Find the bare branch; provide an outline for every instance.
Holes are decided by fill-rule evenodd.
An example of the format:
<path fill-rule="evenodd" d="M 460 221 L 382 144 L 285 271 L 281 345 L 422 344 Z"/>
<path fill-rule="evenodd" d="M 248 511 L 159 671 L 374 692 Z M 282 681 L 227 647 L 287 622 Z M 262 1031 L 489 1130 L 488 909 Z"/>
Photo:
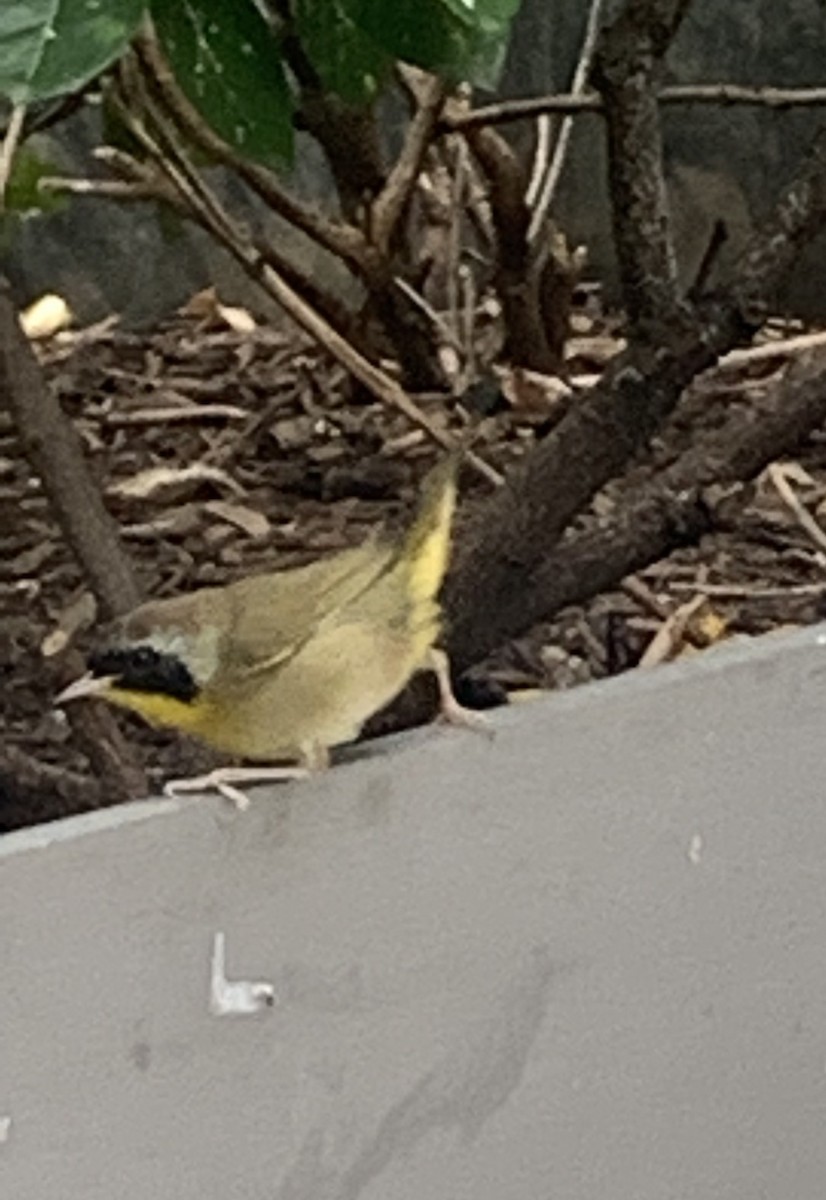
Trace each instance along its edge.
<path fill-rule="evenodd" d="M 115 524 L 103 505 L 99 491 L 89 472 L 78 435 L 56 399 L 45 386 L 39 365 L 20 327 L 7 283 L 0 283 L 0 389 L 10 408 L 23 451 L 41 480 L 66 539 L 85 571 L 103 609 L 110 617 L 127 611 L 139 602 L 140 594 L 128 557 L 119 542 Z"/>
<path fill-rule="evenodd" d="M 373 203 L 369 225 L 372 242 L 381 254 L 386 254 L 391 246 L 397 227 L 408 206 L 428 148 L 432 140 L 442 110 L 446 89 L 444 83 L 435 77 L 429 77 L 417 98 L 417 111 L 408 125 L 403 147 L 387 178 L 386 184 Z"/>
<path fill-rule="evenodd" d="M 693 104 L 760 107 L 781 110 L 800 107 L 818 107 L 826 105 L 826 88 L 749 87 L 729 84 L 671 85 L 658 91 L 657 99 L 660 104 Z M 588 112 L 603 113 L 605 103 L 596 91 L 584 94 L 558 93 L 508 100 L 474 109 L 464 113 L 453 110 L 443 114 L 440 123 L 446 129 L 456 131 L 478 126 L 505 124 L 553 113 L 576 115 Z"/>
<path fill-rule="evenodd" d="M 26 113 L 26 105 L 18 104 L 12 108 L 8 124 L 0 146 L 0 213 L 4 212 L 6 193 L 15 155 L 23 130 Z"/>
<path fill-rule="evenodd" d="M 685 0 L 628 0 L 617 19 L 604 30 L 594 63 L 593 79 L 605 102 L 610 191 L 614 237 L 626 311 L 633 330 L 649 325 L 655 328 L 674 321 L 679 303 L 676 260 L 671 234 L 671 221 L 663 165 L 662 139 L 656 90 L 664 55 L 687 6 Z"/>
<path fill-rule="evenodd" d="M 529 193 L 526 198 L 533 211 L 528 231 L 528 240 L 533 247 L 536 243 L 553 199 L 563 168 L 573 126 L 573 119 L 569 113 L 562 121 L 551 158 L 541 183 L 537 187 L 536 199 L 532 202 Z M 572 82 L 572 95 L 582 95 L 585 91 L 598 38 L 604 0 L 591 0 L 583 41 Z M 548 121 L 548 114 L 544 114 L 543 120 Z"/>
<path fill-rule="evenodd" d="M 505 353 L 516 364 L 549 373 L 559 370 L 559 364 L 551 351 L 541 317 L 538 274 L 531 271 L 531 255 L 527 237 L 531 214 L 525 199 L 525 178 L 521 164 L 509 144 L 494 129 L 474 128 L 467 132 L 468 143 L 488 181 L 490 207 L 497 238 L 497 261 L 496 288 L 502 304 L 506 335 Z"/>
<path fill-rule="evenodd" d="M 84 570 L 105 612 L 110 616 L 120 615 L 138 604 L 140 595 L 129 561 L 118 540 L 116 527 L 103 505 L 100 494 L 89 473 L 77 433 L 44 382 L 39 365 L 21 329 L 6 281 L 0 282 L 0 392 L 9 404 L 23 452 L 40 478 L 62 532 Z M 107 779 L 111 793 L 122 800 L 148 794 L 144 774 L 124 740 L 111 711 L 85 704 L 71 709 L 68 717 L 83 749 L 101 778 Z M 62 669 L 74 677 L 83 670 L 83 663 L 73 651 L 62 658 Z"/>

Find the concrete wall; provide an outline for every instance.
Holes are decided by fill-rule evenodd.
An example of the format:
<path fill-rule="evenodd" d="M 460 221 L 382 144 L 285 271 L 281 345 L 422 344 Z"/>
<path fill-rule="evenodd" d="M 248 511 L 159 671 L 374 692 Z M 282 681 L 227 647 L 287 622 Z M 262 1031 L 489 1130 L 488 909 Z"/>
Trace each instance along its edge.
<path fill-rule="evenodd" d="M 0 844 L 0 1195 L 16 1200 L 520 1200 L 704 1200 L 760 1196 L 818 1200 L 826 1178 L 826 819 L 823 751 L 826 716 L 826 628 L 707 655 L 700 663 L 637 674 L 498 714 L 494 742 L 460 731 L 428 730 L 310 782 L 259 795 L 245 815 L 215 800 L 137 805 L 8 836 Z M 214 958 L 224 944 L 229 990 Z"/>

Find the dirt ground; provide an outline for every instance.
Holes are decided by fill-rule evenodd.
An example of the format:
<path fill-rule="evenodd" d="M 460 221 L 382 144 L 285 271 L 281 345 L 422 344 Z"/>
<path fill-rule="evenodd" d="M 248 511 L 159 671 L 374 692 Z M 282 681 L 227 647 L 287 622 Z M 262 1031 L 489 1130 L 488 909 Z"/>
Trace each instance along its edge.
<path fill-rule="evenodd" d="M 353 396 L 340 370 L 300 337 L 266 330 L 243 333 L 189 316 L 179 316 L 150 335 L 129 334 L 112 327 L 59 336 L 37 348 L 48 378 L 80 431 L 92 466 L 134 560 L 146 595 L 163 596 L 260 570 L 295 565 L 358 541 L 374 524 L 401 520 L 415 500 L 418 480 L 440 451 L 402 417 L 368 398 Z M 517 695 L 528 689 L 567 687 L 698 650 L 733 636 L 758 636 L 779 628 L 813 622 L 824 614 L 826 555 L 767 477 L 755 483 L 734 524 L 652 566 L 618 589 L 565 612 L 503 649 L 475 672 L 467 697 Z M 4 747 L 67 773 L 87 770 L 60 712 L 54 709 L 54 653 L 78 625 L 77 645 L 89 646 L 90 597 L 80 569 L 60 537 L 40 487 L 18 449 L 9 418 L 0 411 L 0 728 Z M 457 433 L 471 421 L 478 425 L 476 450 L 503 472 L 553 423 L 553 401 L 518 388 L 515 400 L 494 402 L 496 386 L 475 391 L 472 412 L 445 397 L 417 398 L 429 415 Z M 29 789 L 0 771 L 0 831 L 63 814 L 67 806 L 45 784 Z M 814 519 L 826 501 L 826 433 L 817 433 L 788 477 Z M 122 718 L 156 784 L 183 765 L 179 741 Z M 715 413 L 763 379 L 770 367 L 725 375 L 696 390 L 688 403 Z M 490 485 L 466 470 L 462 480 L 465 516 Z M 571 367 L 583 373 L 598 371 L 604 349 L 583 341 L 581 357 Z M 670 431 L 678 444 L 685 417 L 678 414 Z M 611 505 L 610 488 L 594 506 Z M 669 453 L 667 437 L 653 456 Z M 650 471 L 648 458 L 636 469 Z"/>

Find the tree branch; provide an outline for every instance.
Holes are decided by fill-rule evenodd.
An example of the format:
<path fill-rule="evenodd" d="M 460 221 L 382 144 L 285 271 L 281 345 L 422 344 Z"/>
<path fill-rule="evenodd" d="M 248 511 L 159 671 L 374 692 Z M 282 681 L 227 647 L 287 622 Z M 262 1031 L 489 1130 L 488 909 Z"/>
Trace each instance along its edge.
<path fill-rule="evenodd" d="M 539 289 L 540 276 L 532 267 L 532 255 L 528 240 L 531 212 L 526 200 L 526 180 L 521 163 L 508 143 L 494 129 L 474 128 L 466 132 L 468 143 L 488 182 L 490 208 L 497 239 L 496 287 L 502 306 L 506 337 L 504 353 L 515 364 L 546 373 L 554 373 L 560 369 L 560 362 L 551 349 L 542 318 Z"/>
<path fill-rule="evenodd" d="M 0 144 L 0 213 L 4 211 L 5 205 L 6 193 L 14 161 L 14 157 L 22 135 L 27 110 L 25 105 L 17 104 L 12 109 L 7 127 Z"/>
<path fill-rule="evenodd" d="M 610 192 L 614 238 L 626 312 L 633 331 L 641 333 L 646 325 L 654 331 L 676 319 L 679 302 L 676 259 L 671 234 L 671 221 L 663 165 L 663 147 L 656 90 L 665 53 L 687 7 L 687 0 L 628 0 L 617 19 L 604 30 L 596 54 L 592 76 L 605 104 Z"/>
<path fill-rule="evenodd" d="M 40 478 L 67 543 L 83 568 L 107 617 L 126 613 L 140 601 L 140 594 L 128 559 L 119 542 L 115 525 L 104 507 L 100 493 L 90 475 L 76 431 L 43 381 L 41 370 L 20 327 L 7 282 L 0 279 L 0 391 L 9 405 L 23 452 Z M 68 718 L 81 746 L 100 778 L 106 780 L 113 795 L 125 800 L 148 794 L 148 785 L 139 764 L 123 738 L 112 713 L 97 706 L 78 706 L 69 709 Z M 78 655 L 71 651 L 61 662 L 62 671 L 75 676 L 84 670 Z"/>
<path fill-rule="evenodd" d="M 484 504 L 462 544 L 444 593 L 450 628 L 448 648 L 460 669 L 480 660 L 486 653 L 524 630 L 532 619 L 524 613 L 524 599 L 538 562 L 550 554 L 569 522 L 648 439 L 672 410 L 689 381 L 754 330 L 765 308 L 765 299 L 788 272 L 800 248 L 826 225 L 826 132 L 824 128 L 763 226 L 758 230 L 737 265 L 729 293 L 708 299 L 694 320 L 684 315 L 666 334 L 660 346 L 633 345 L 614 360 L 599 383 L 527 458 L 522 467 L 498 494 Z"/>
<path fill-rule="evenodd" d="M 800 107 L 817 107 L 826 105 L 826 88 L 805 88 L 751 87 L 729 84 L 671 85 L 656 92 L 660 105 L 693 104 L 759 107 L 782 110 Z M 510 123 L 552 113 L 575 115 L 582 113 L 603 113 L 605 108 L 602 96 L 592 91 L 584 93 L 555 93 L 504 101 L 463 112 L 452 110 L 441 115 L 440 126 L 447 131 L 461 131 L 469 128 Z"/>
<path fill-rule="evenodd" d="M 650 565 L 681 545 L 693 543 L 715 523 L 704 494 L 711 485 L 749 480 L 761 472 L 771 461 L 797 451 L 812 431 L 826 421 L 826 361 L 821 353 L 796 363 L 762 395 L 750 402 L 747 413 L 737 409 L 719 426 L 703 434 L 687 452 L 643 487 L 629 484 L 613 515 L 589 530 L 573 535 L 542 561 L 523 596 L 531 625 L 568 605 L 582 601 L 617 584 L 625 576 Z"/>
<path fill-rule="evenodd" d="M 436 77 L 428 77 L 416 99 L 417 109 L 407 128 L 404 144 L 383 188 L 374 201 L 369 221 L 369 229 L 372 242 L 382 255 L 388 253 L 398 226 L 406 211 L 417 179 L 420 173 L 426 153 L 434 134 L 443 106 L 446 90 L 444 83 Z"/>

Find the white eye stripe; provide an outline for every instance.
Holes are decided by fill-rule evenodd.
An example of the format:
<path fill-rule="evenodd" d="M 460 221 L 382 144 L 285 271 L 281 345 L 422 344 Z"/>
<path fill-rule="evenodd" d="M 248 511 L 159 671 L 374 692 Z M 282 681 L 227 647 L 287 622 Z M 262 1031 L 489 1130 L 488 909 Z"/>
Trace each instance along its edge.
<path fill-rule="evenodd" d="M 195 637 L 188 636 L 178 629 L 157 630 L 141 640 L 140 644 L 155 650 L 160 654 L 178 659 L 185 664 L 195 682 L 200 685 L 206 683 L 212 676 L 218 664 L 218 655 L 219 635 L 217 631 L 207 630 Z"/>

